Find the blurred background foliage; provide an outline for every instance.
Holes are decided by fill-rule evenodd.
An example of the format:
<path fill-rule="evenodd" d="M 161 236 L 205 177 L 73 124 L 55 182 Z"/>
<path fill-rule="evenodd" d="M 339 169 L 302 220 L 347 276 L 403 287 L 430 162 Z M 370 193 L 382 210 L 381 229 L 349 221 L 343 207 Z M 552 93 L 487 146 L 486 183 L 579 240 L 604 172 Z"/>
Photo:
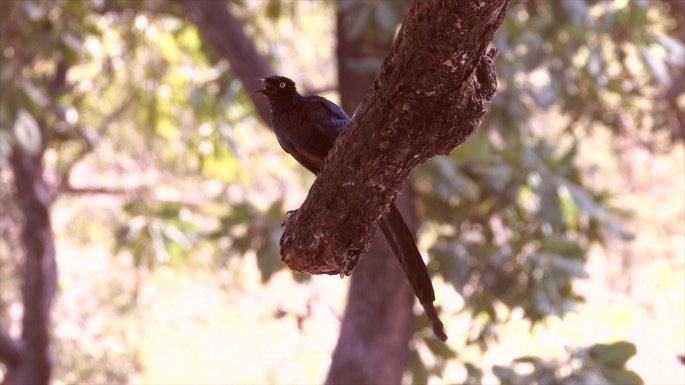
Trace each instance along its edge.
<path fill-rule="evenodd" d="M 108 0 L 1 1 L 0 138 L 0 233 L 0 321 L 16 332 L 19 318 L 20 214 L 12 196 L 12 178 L 7 161 L 12 145 L 44 156 L 46 178 L 55 199 L 52 213 L 61 271 L 59 299 L 55 309 L 56 383 L 199 382 L 320 382 L 326 371 L 344 305 L 345 281 L 291 274 L 279 260 L 280 224 L 287 210 L 297 207 L 313 178 L 282 152 L 229 65 L 203 42 L 197 28 L 176 2 Z M 450 338 L 448 345 L 436 342 L 423 318 L 412 345 L 412 360 L 405 377 L 406 383 L 595 384 L 631 384 L 685 381 L 674 357 L 685 340 L 683 298 L 685 223 L 683 174 L 685 25 L 676 5 L 668 1 L 514 1 L 494 44 L 501 51 L 497 63 L 500 90 L 479 132 L 449 156 L 436 158 L 417 168 L 412 177 L 420 221 L 419 245 L 427 253 Z M 258 49 L 267 54 L 275 71 L 295 79 L 301 88 L 336 100 L 335 9 L 350 11 L 342 24 L 350 40 L 362 34 L 378 37 L 380 45 L 395 33 L 408 4 L 403 1 L 263 1 L 235 0 L 226 2 Z M 356 71 L 374 73 L 388 52 L 371 47 L 364 57 L 347 64 Z M 634 332 L 646 328 L 669 345 L 660 347 Z M 636 365 L 625 365 L 637 352 Z"/>

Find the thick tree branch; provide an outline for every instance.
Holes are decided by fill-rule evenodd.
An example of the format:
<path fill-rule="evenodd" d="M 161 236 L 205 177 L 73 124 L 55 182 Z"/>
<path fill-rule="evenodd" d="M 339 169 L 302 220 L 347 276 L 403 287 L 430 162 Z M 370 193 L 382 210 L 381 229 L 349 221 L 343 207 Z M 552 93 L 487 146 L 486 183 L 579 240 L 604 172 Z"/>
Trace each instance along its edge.
<path fill-rule="evenodd" d="M 350 125 L 336 143 L 302 207 L 290 217 L 281 240 L 281 256 L 291 269 L 312 274 L 335 274 L 348 275 L 357 264 L 361 255 L 368 247 L 377 222 L 385 212 L 413 168 L 420 163 L 436 155 L 447 154 L 473 134 L 485 115 L 497 88 L 494 65 L 495 51 L 486 49 L 503 20 L 509 0 L 429 1 L 413 1 L 404 19 L 402 27 L 390 53 L 384 62 L 379 77 L 368 92 Z"/>
<path fill-rule="evenodd" d="M 45 384 L 49 382 L 52 366 L 50 348 L 50 310 L 56 289 L 57 271 L 53 239 L 49 213 L 50 195 L 48 187 L 43 177 L 42 153 L 34 155 L 26 153 L 20 147 L 13 147 L 11 162 L 16 188 L 16 198 L 24 217 L 23 240 L 26 257 L 23 282 L 23 296 L 24 312 L 22 330 L 22 341 L 24 348 L 24 353 L 18 365 L 9 375 L 12 383 L 21 384 Z"/>
<path fill-rule="evenodd" d="M 338 341 L 334 350 L 325 383 L 329 385 L 340 384 L 401 384 L 409 359 L 409 343 L 416 329 L 413 307 L 415 300 L 414 294 L 386 239 L 378 231 L 367 253 L 355 270 L 350 283 L 347 303 Z M 350 62 L 369 57 L 369 52 L 377 52 L 381 60 L 392 47 L 393 36 L 386 36 L 384 41 L 369 25 L 366 31 L 351 36 L 345 27 L 352 20 L 356 20 L 361 12 L 354 7 L 343 7 L 344 0 L 338 0 L 337 25 L 336 31 L 337 39 L 338 77 L 341 105 L 348 113 L 355 110 L 379 73 L 354 69 Z M 416 237 L 417 220 L 414 210 L 411 190 L 405 182 L 405 189 L 395 202 L 410 230 Z"/>
<path fill-rule="evenodd" d="M 23 351 L 23 347 L 20 340 L 14 339 L 5 328 L 0 325 L 0 362 L 7 366 L 11 372 L 20 362 Z"/>
<path fill-rule="evenodd" d="M 340 384 L 400 384 L 409 359 L 409 343 L 416 329 L 413 307 L 415 296 L 385 239 L 379 231 L 375 236 L 367 253 L 355 270 L 351 278 L 347 305 L 338 342 L 332 356 L 331 364 L 325 383 L 329 385 Z M 396 202 L 410 228 L 416 229 L 416 219 L 412 212 L 412 195 L 410 189 L 406 188 Z"/>
<path fill-rule="evenodd" d="M 271 74 L 271 70 L 266 61 L 256 50 L 252 42 L 246 35 L 240 22 L 228 11 L 226 2 L 211 0 L 176 0 L 186 9 L 204 37 L 218 52 L 221 56 L 226 58 L 230 64 L 233 71 L 244 86 L 249 89 L 257 89 L 261 86 L 257 79 Z M 265 99 L 259 95 L 248 91 L 248 97 L 250 97 L 258 113 L 264 121 L 269 122 L 270 108 Z"/>

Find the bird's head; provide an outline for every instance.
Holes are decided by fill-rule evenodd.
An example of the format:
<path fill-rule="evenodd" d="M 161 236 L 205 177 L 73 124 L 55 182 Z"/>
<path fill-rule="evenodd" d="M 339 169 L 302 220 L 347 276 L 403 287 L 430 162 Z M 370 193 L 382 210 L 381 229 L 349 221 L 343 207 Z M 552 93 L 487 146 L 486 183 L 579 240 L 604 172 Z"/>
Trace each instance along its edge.
<path fill-rule="evenodd" d="M 286 99 L 296 95 L 296 89 L 295 82 L 288 78 L 281 76 L 271 76 L 269 77 L 258 79 L 262 82 L 264 89 L 253 91 L 256 93 L 262 93 L 269 99 Z"/>

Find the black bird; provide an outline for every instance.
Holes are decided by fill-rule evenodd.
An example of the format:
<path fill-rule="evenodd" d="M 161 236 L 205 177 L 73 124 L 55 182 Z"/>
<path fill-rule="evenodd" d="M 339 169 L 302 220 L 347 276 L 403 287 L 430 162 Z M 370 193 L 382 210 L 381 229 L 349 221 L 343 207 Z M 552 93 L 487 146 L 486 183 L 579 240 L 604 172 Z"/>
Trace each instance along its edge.
<path fill-rule="evenodd" d="M 271 76 L 260 80 L 265 88 L 254 92 L 264 94 L 271 104 L 271 124 L 278 140 L 283 149 L 297 160 L 303 166 L 316 175 L 321 171 L 324 160 L 339 134 L 346 128 L 351 118 L 340 107 L 323 97 L 312 95 L 303 96 L 298 93 L 294 82 L 290 79 L 280 76 Z M 394 203 L 391 203 L 389 212 L 383 216 L 379 222 L 379 226 L 396 257 L 409 283 L 424 309 L 432 325 L 435 335 L 445 342 L 447 338 L 433 303 L 435 296 L 431 280 L 411 233 Z"/>

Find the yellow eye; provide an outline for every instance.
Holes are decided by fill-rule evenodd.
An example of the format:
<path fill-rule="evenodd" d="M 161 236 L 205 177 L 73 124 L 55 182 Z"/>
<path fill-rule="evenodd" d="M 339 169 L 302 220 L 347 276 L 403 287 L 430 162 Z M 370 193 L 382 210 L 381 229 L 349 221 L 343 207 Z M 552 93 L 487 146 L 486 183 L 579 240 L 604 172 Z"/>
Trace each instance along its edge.
<path fill-rule="evenodd" d="M 279 84 L 280 88 L 284 88 L 286 87 L 286 83 L 284 82 L 282 82 Z"/>

